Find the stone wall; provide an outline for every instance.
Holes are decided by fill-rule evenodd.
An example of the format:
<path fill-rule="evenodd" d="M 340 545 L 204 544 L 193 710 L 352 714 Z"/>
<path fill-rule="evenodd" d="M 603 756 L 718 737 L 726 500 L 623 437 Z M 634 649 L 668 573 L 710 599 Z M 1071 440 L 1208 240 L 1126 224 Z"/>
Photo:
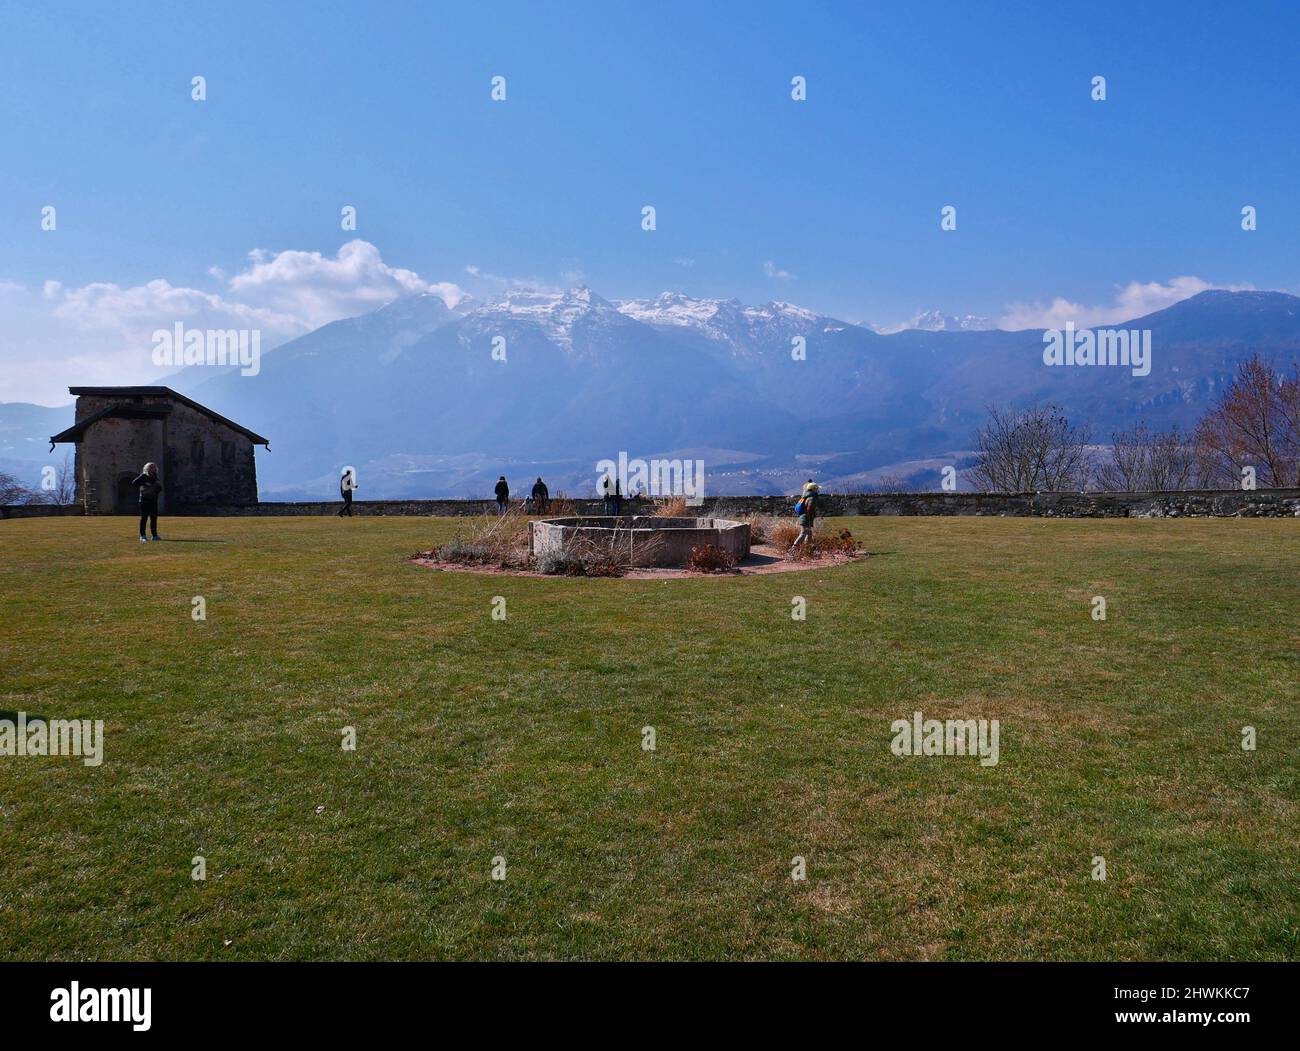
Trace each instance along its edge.
<path fill-rule="evenodd" d="M 185 513 L 183 508 L 196 505 L 257 503 L 255 449 L 247 436 L 182 403 L 174 403 L 174 408 L 167 418 L 165 435 L 166 445 L 165 462 L 159 465 L 163 468 L 164 495 L 169 498 L 168 509 L 173 513 Z"/>
<path fill-rule="evenodd" d="M 1025 494 L 929 493 L 819 495 L 825 515 L 899 515 L 903 516 L 964 515 L 1074 517 L 1300 517 L 1300 489 L 1251 490 L 1209 490 L 1167 493 L 1055 493 Z M 354 501 L 353 510 L 357 516 L 469 516 L 495 512 L 492 500 L 386 500 L 382 501 Z M 245 516 L 315 516 L 335 514 L 343 504 L 337 501 L 269 502 L 246 505 L 216 504 L 181 513 L 222 517 Z M 722 517 L 752 514 L 792 515 L 794 496 L 706 497 L 697 513 Z M 1 509 L 9 518 L 76 513 L 49 505 L 26 505 Z M 600 500 L 572 501 L 578 515 L 601 515 L 602 505 Z M 634 514 L 642 511 L 645 505 L 625 500 L 625 510 Z"/>
<path fill-rule="evenodd" d="M 56 505 L 48 504 L 31 504 L 27 505 L 0 505 L 0 519 L 19 518 L 80 516 L 85 514 L 84 510 L 77 504 Z"/>
<path fill-rule="evenodd" d="M 560 552 L 567 544 L 586 541 L 599 551 L 615 545 L 626 554 L 630 565 L 640 567 L 685 567 L 696 547 L 713 545 L 731 554 L 740 562 L 750 553 L 750 527 L 747 523 L 715 518 L 624 516 L 616 518 L 595 516 L 558 518 L 552 521 L 532 521 L 529 526 L 529 554 L 536 555 L 549 551 Z"/>
<path fill-rule="evenodd" d="M 144 463 L 152 461 L 159 464 L 164 491 L 160 506 L 165 508 L 170 499 L 167 476 L 162 455 L 165 445 L 165 424 L 162 417 L 147 419 L 110 418 L 92 424 L 75 447 L 76 499 L 90 513 L 128 513 L 138 506 L 138 493 L 124 484 L 139 475 Z M 78 398 L 78 416 L 82 415 L 81 404 L 87 398 Z"/>
<path fill-rule="evenodd" d="M 924 516 L 932 515 L 1070 517 L 1300 517 L 1300 489 L 1275 489 L 1271 490 L 1210 490 L 1175 492 L 999 494 L 983 493 L 819 494 L 823 514 L 876 516 L 881 515 Z M 752 513 L 791 514 L 794 497 L 720 497 L 704 503 L 719 514 Z"/>

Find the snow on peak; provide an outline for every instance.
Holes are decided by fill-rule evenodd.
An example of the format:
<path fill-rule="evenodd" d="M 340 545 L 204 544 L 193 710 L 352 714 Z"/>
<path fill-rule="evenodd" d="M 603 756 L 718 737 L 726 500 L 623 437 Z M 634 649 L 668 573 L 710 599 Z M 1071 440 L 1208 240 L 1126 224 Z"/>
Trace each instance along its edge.
<path fill-rule="evenodd" d="M 677 292 L 665 292 L 652 300 L 625 300 L 615 304 L 620 313 L 637 321 L 656 326 L 684 328 L 699 332 L 709 339 L 727 344 L 735 351 L 751 351 L 761 340 L 774 334 L 805 334 L 824 319 L 811 311 L 784 302 L 773 302 L 760 306 L 745 306 L 735 299 L 700 299 Z"/>
<path fill-rule="evenodd" d="M 550 291 L 519 289 L 508 291 L 500 299 L 489 305 L 491 309 L 516 314 L 531 316 L 580 313 L 593 308 L 610 307 L 609 303 L 586 286 L 560 291 Z"/>
<path fill-rule="evenodd" d="M 911 322 L 903 327 L 928 331 L 985 331 L 994 329 L 997 325 L 991 319 L 972 315 L 960 317 L 945 314 L 937 310 L 931 310 L 917 314 Z"/>
<path fill-rule="evenodd" d="M 786 321 L 798 324 L 816 324 L 820 319 L 820 315 L 801 307 L 785 302 L 774 301 L 762 306 L 745 308 L 744 312 L 747 317 L 768 322 L 777 321 Z"/>
<path fill-rule="evenodd" d="M 475 314 L 482 318 L 495 321 L 505 320 L 531 322 L 539 326 L 549 339 L 566 347 L 572 347 L 573 325 L 580 320 L 589 317 L 620 318 L 613 305 L 586 286 L 560 291 L 551 291 L 516 289 L 476 310 Z"/>
<path fill-rule="evenodd" d="M 707 325 L 716 320 L 720 313 L 730 316 L 739 311 L 741 305 L 735 300 L 698 299 L 679 292 L 664 292 L 653 300 L 628 300 L 617 302 L 617 309 L 626 316 L 649 324 L 687 326 Z"/>

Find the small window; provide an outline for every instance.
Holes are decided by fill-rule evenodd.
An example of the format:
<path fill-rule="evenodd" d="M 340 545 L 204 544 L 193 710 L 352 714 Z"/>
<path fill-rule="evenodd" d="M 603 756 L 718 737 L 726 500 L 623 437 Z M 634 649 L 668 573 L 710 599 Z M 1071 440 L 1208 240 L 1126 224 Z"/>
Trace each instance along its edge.
<path fill-rule="evenodd" d="M 203 465 L 205 455 L 204 444 L 201 438 L 196 437 L 192 440 L 190 454 L 190 459 L 193 466 L 199 467 Z"/>
<path fill-rule="evenodd" d="M 236 459 L 236 446 L 234 442 L 224 440 L 221 444 L 222 462 L 227 465 L 234 464 Z"/>

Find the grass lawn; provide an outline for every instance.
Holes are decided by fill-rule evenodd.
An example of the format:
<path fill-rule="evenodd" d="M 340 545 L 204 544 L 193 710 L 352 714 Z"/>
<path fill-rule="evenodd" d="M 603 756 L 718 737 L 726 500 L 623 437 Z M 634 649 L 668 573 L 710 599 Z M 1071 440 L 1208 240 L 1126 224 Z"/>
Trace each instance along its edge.
<path fill-rule="evenodd" d="M 404 561 L 454 533 L 453 519 L 163 519 L 163 544 L 139 545 L 129 517 L 0 522 L 0 714 L 105 720 L 105 762 L 93 769 L 74 758 L 0 757 L 0 959 L 767 958 L 800 959 L 1300 959 L 1300 522 L 1284 520 L 843 519 L 875 556 L 847 567 L 761 577 L 651 581 L 540 579 L 438 573 Z M 891 755 L 891 722 L 920 709 L 928 717 L 1000 719 L 1001 761 Z M 191 879 L 193 856 L 207 858 L 207 882 Z M 791 620 L 794 595 L 807 598 L 807 621 Z M 1107 621 L 1092 620 L 1092 596 L 1106 597 Z M 206 597 L 207 622 L 190 618 L 195 595 Z M 791 880 L 793 856 L 806 857 L 807 880 Z M 342 750 L 342 727 L 356 727 L 357 751 Z M 1257 750 L 1241 748 L 1243 726 L 1256 727 Z M 491 619 L 493 596 L 506 597 L 506 620 Z M 1106 858 L 1107 880 L 1090 878 L 1095 855 Z M 656 728 L 657 750 L 642 750 L 644 726 Z M 506 879 L 490 878 L 495 856 L 506 858 Z"/>

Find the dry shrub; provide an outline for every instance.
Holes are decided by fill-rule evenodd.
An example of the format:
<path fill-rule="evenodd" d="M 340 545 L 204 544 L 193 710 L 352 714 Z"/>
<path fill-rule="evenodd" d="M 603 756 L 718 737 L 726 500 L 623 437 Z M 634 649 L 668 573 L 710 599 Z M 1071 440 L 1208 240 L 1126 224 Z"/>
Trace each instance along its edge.
<path fill-rule="evenodd" d="M 856 556 L 858 549 L 857 542 L 847 528 L 834 532 L 821 521 L 815 521 L 811 542 L 806 542 L 792 551 L 787 550 L 786 558 L 797 561 L 826 557 L 847 559 Z M 797 529 L 793 536 L 797 536 Z"/>
<path fill-rule="evenodd" d="M 475 519 L 464 531 L 460 531 L 447 543 L 433 550 L 432 555 L 439 560 L 467 564 L 493 565 L 505 568 L 522 566 L 527 562 L 528 520 L 519 504 L 510 504 L 505 515 L 488 514 Z"/>
<path fill-rule="evenodd" d="M 710 544 L 702 544 L 692 548 L 688 561 L 687 568 L 693 571 L 709 573 L 723 573 L 733 571 L 737 564 L 736 556 L 716 545 Z"/>
<path fill-rule="evenodd" d="M 446 543 L 430 551 L 421 553 L 416 557 L 426 557 L 448 562 L 463 564 L 492 564 L 492 554 L 487 547 L 457 535 Z"/>
<path fill-rule="evenodd" d="M 538 571 L 547 575 L 605 577 L 621 576 L 625 568 L 611 552 L 584 542 L 563 545 L 560 549 L 544 551 L 535 557 L 535 566 Z"/>
<path fill-rule="evenodd" d="M 814 540 L 816 548 L 819 554 L 825 554 L 851 556 L 857 553 L 858 544 L 849 530 L 842 527 L 837 533 L 832 534 L 828 528 L 823 535 L 814 530 Z"/>
<path fill-rule="evenodd" d="M 576 505 L 561 491 L 548 499 L 545 517 L 573 517 L 577 515 Z"/>
<path fill-rule="evenodd" d="M 687 517 L 687 504 L 684 496 L 657 497 L 653 503 L 651 514 L 656 517 Z"/>
<path fill-rule="evenodd" d="M 748 524 L 750 529 L 751 544 L 764 544 L 773 542 L 774 531 L 780 523 L 780 520 L 769 515 L 746 515 L 737 519 Z M 794 541 L 792 535 L 789 542 Z"/>
<path fill-rule="evenodd" d="M 795 548 L 786 548 L 784 556 L 787 560 L 796 561 L 803 561 L 810 560 L 817 556 L 815 546 L 813 542 L 806 541 Z"/>
<path fill-rule="evenodd" d="M 794 521 L 783 519 L 773 519 L 768 532 L 768 542 L 773 546 L 784 549 L 788 549 L 798 536 L 800 532 L 800 526 Z"/>
<path fill-rule="evenodd" d="M 601 577 L 620 577 L 630 568 L 633 554 L 630 533 L 626 530 L 612 530 L 609 538 L 600 540 L 579 536 L 567 537 L 559 549 L 541 552 L 533 562 L 539 572 L 550 575 Z M 654 537 L 637 542 L 636 556 L 651 558 L 662 542 L 661 538 Z"/>

